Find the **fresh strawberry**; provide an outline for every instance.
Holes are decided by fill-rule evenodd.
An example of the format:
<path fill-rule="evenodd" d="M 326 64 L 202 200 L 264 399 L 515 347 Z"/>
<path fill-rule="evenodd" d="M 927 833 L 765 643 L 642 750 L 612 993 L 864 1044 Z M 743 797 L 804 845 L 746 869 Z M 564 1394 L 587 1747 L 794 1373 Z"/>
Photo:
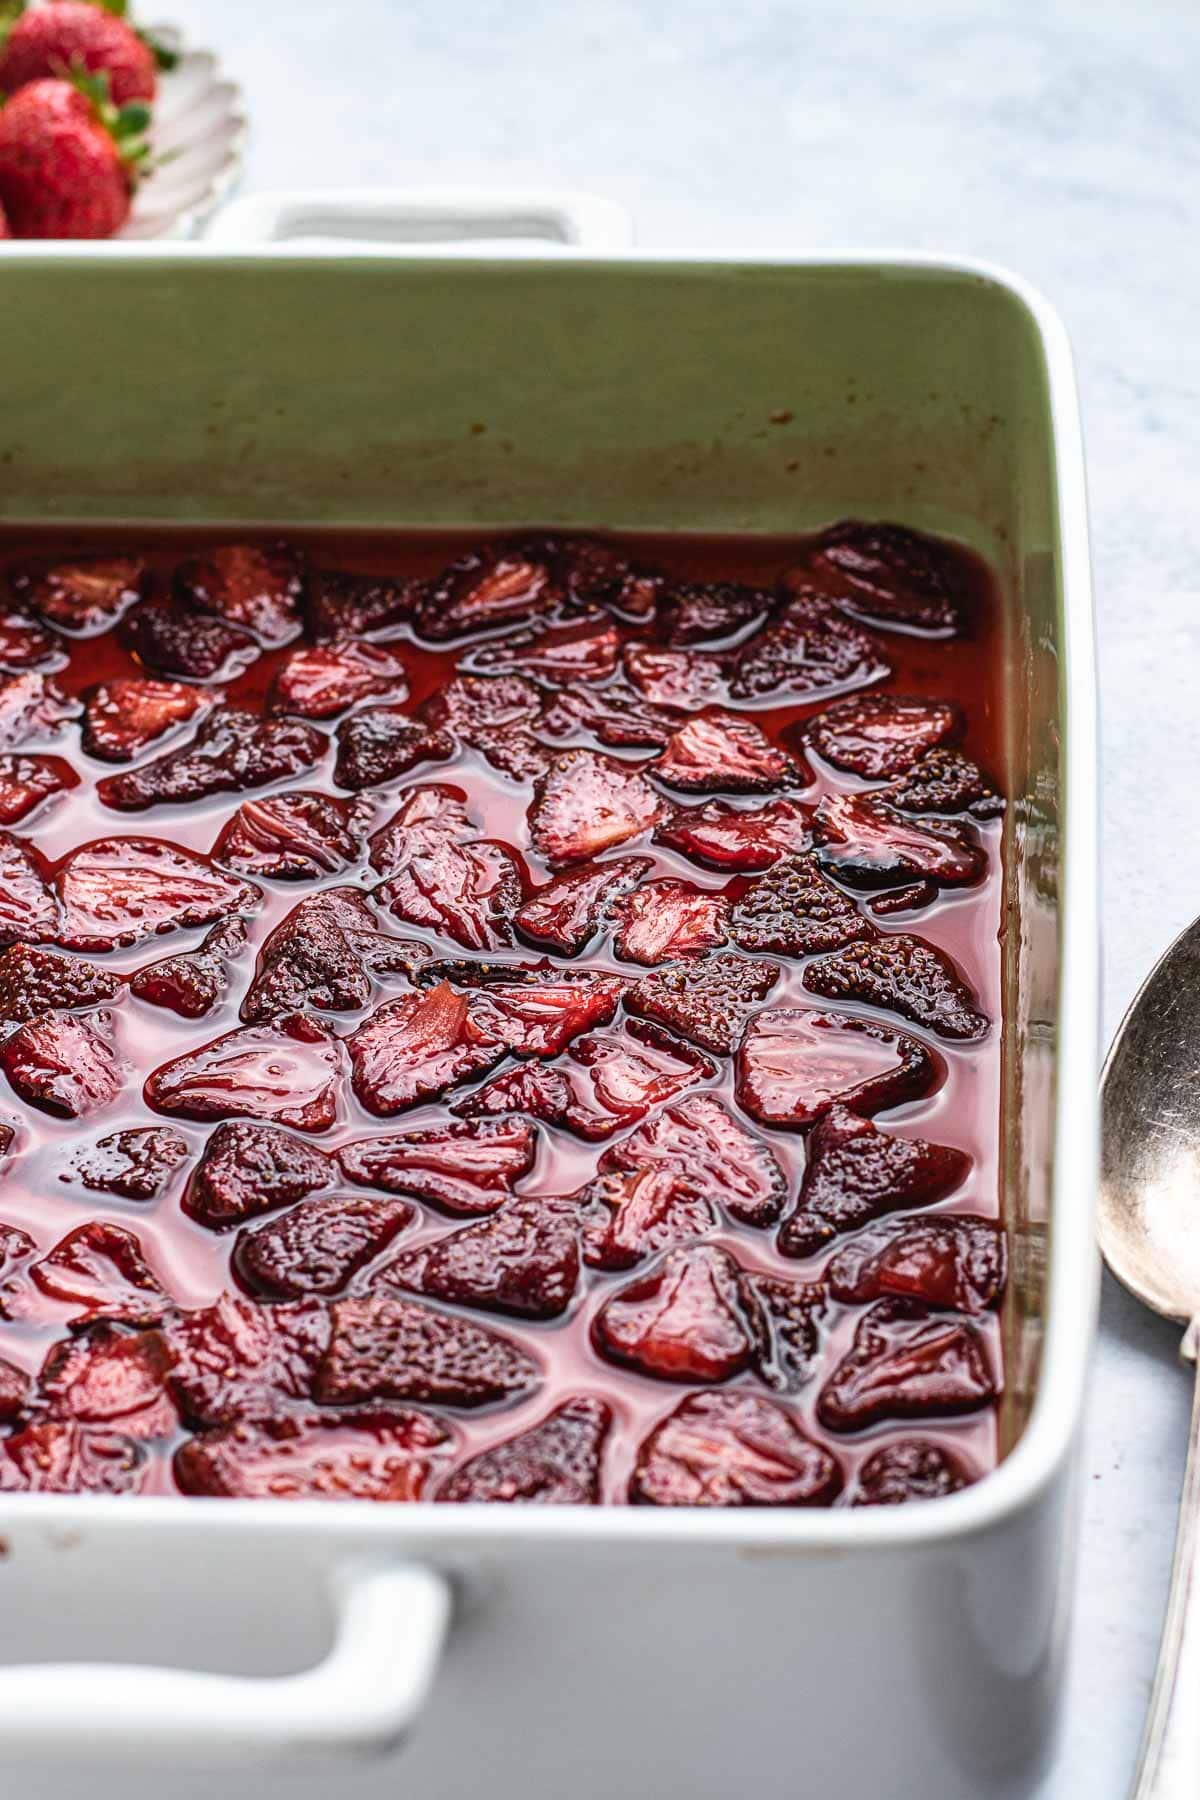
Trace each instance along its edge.
<path fill-rule="evenodd" d="M 458 662 L 461 670 L 474 674 L 500 675 L 512 671 L 555 688 L 575 682 L 591 683 L 606 680 L 616 672 L 620 644 L 615 626 L 603 624 L 601 614 L 597 618 L 563 628 L 538 627 L 508 635 L 498 642 L 487 642 L 465 653 Z"/>
<path fill-rule="evenodd" d="M 966 582 L 962 566 L 951 547 L 900 526 L 847 521 L 826 530 L 800 568 L 785 575 L 781 584 L 786 589 L 816 583 L 844 611 L 883 627 L 944 637 L 960 634 L 965 624 Z"/>
<path fill-rule="evenodd" d="M 787 1197 L 787 1181 L 771 1149 L 751 1132 L 712 1094 L 704 1093 L 673 1101 L 602 1155 L 598 1166 L 602 1173 L 653 1168 L 684 1176 L 700 1192 L 719 1202 L 736 1220 L 755 1227 L 771 1224 L 779 1217 Z"/>
<path fill-rule="evenodd" d="M 740 1104 L 753 1118 L 770 1125 L 806 1129 L 837 1103 L 859 1113 L 872 1113 L 921 1096 L 932 1086 L 938 1068 L 930 1051 L 914 1037 L 853 1016 L 777 1007 L 757 1014 L 749 1023 L 736 1058 L 736 1093 Z"/>
<path fill-rule="evenodd" d="M 56 681 L 40 673 L 28 672 L 0 679 L 0 748 L 12 749 L 41 738 L 57 735 L 68 720 L 75 718 L 81 710 L 80 702 L 64 692 Z"/>
<path fill-rule="evenodd" d="M 491 1217 L 402 1253 L 378 1270 L 376 1286 L 408 1290 L 454 1304 L 484 1308 L 524 1318 L 546 1320 L 559 1317 L 571 1303 L 580 1275 L 579 1221 L 575 1206 L 570 1201 L 541 1198 L 514 1199 Z"/>
<path fill-rule="evenodd" d="M 20 673 L 31 670 L 47 670 L 61 667 L 66 662 L 66 648 L 61 637 L 45 629 L 34 620 L 19 612 L 2 612 L 0 616 L 0 670 L 9 673 Z M 9 235 L 0 230 L 0 237 Z"/>
<path fill-rule="evenodd" d="M 403 868 L 374 891 L 374 900 L 401 922 L 433 931 L 471 950 L 488 950 L 510 945 L 513 940 L 512 922 L 525 894 L 525 867 L 504 843 L 487 839 L 458 843 L 441 832 L 424 850 L 411 856 Z"/>
<path fill-rule="evenodd" d="M 272 1299 L 300 1299 L 338 1294 L 352 1277 L 383 1251 L 414 1218 L 416 1209 L 402 1200 L 366 1196 L 317 1194 L 296 1204 L 280 1217 L 252 1230 L 244 1228 L 237 1236 L 232 1266 L 247 1287 Z"/>
<path fill-rule="evenodd" d="M 986 855 L 979 845 L 957 826 L 939 822 L 914 823 L 874 793 L 830 795 L 819 804 L 814 818 L 813 836 L 821 863 L 849 885 L 864 888 L 880 888 L 928 880 L 940 886 L 958 886 L 978 881 L 986 869 Z"/>
<path fill-rule="evenodd" d="M 153 101 L 157 86 L 155 52 L 116 9 L 82 0 L 45 0 L 26 10 L 11 23 L 0 54 L 0 89 L 11 95 L 32 82 L 62 75 L 65 70 L 81 69 L 92 75 L 106 74 L 113 104 L 121 108 L 131 101 Z"/>
<path fill-rule="evenodd" d="M 405 1131 L 343 1145 L 336 1155 L 343 1174 L 354 1183 L 420 1198 L 454 1215 L 471 1216 L 492 1213 L 513 1196 L 516 1182 L 533 1169 L 536 1146 L 535 1129 L 527 1119 L 471 1119 Z"/>
<path fill-rule="evenodd" d="M 875 929 L 852 901 L 824 877 L 812 853 L 783 857 L 749 887 L 732 909 L 729 933 L 743 950 L 805 957 L 875 937 Z"/>
<path fill-rule="evenodd" d="M 218 924 L 209 931 L 198 950 L 160 960 L 134 971 L 129 978 L 130 991 L 146 1003 L 166 1008 L 185 1018 L 192 1019 L 203 1017 L 221 1000 L 228 988 L 227 960 L 239 956 L 247 944 L 247 930 L 243 920 L 233 917 Z"/>
<path fill-rule="evenodd" d="M 735 793 L 762 793 L 794 780 L 796 768 L 785 752 L 769 741 L 759 727 L 742 715 L 714 712 L 688 720 L 670 739 L 665 750 L 652 766 L 654 775 L 668 786 L 684 792 L 725 791 Z"/>
<path fill-rule="evenodd" d="M 443 982 L 426 993 L 410 993 L 378 1009 L 345 1041 L 351 1064 L 353 1090 L 361 1105 L 377 1116 L 390 1116 L 424 1100 L 442 1096 L 451 1087 L 496 1065 L 507 1053 L 507 1046 L 494 1030 L 493 1020 L 476 1016 L 469 998 Z"/>
<path fill-rule="evenodd" d="M 710 957 L 653 973 L 629 989 L 624 999 L 628 1010 L 667 1027 L 689 1041 L 715 1054 L 731 1055 L 736 1051 L 748 1019 L 759 1010 L 780 977 L 779 965 L 729 954 Z"/>
<path fill-rule="evenodd" d="M 781 797 L 747 811 L 714 799 L 699 807 L 677 807 L 654 831 L 654 841 L 676 850 L 702 866 L 732 873 L 755 873 L 769 868 L 783 856 L 802 852 L 810 848 L 812 809 L 789 797 Z"/>
<path fill-rule="evenodd" d="M 851 1348 L 833 1370 L 822 1389 L 817 1404 L 817 1418 L 826 1429 L 840 1432 L 855 1431 L 884 1419 L 950 1416 L 977 1410 L 993 1401 L 997 1391 L 982 1341 L 970 1324 L 904 1300 L 882 1300 L 871 1308 L 859 1324 Z"/>
<path fill-rule="evenodd" d="M 165 932 L 211 924 L 235 913 L 253 913 L 260 903 L 260 890 L 221 871 L 202 855 L 163 840 L 141 837 L 114 837 L 94 841 L 71 852 L 59 867 L 53 883 L 63 912 L 57 939 L 68 949 L 100 951 L 128 947 Z M 5 886 L 3 861 L 0 857 L 0 889 Z"/>
<path fill-rule="evenodd" d="M 679 712 L 652 705 L 633 690 L 614 684 L 598 688 L 582 682 L 570 684 L 548 702 L 539 727 L 542 734 L 556 740 L 573 739 L 589 736 L 610 747 L 628 747 L 663 748 L 681 721 Z"/>
<path fill-rule="evenodd" d="M 548 559 L 538 545 L 496 544 L 467 552 L 432 582 L 417 611 L 416 624 L 421 635 L 434 640 L 444 640 L 500 626 L 518 624 L 537 618 L 551 618 L 560 613 L 566 599 Z"/>
<path fill-rule="evenodd" d="M 277 672 L 271 687 L 268 710 L 273 713 L 297 715 L 312 720 L 327 720 L 369 698 L 386 698 L 395 703 L 407 698 L 407 681 L 404 663 L 390 647 L 347 638 L 295 649 Z"/>
<path fill-rule="evenodd" d="M 890 1011 L 954 1042 L 976 1042 L 987 1035 L 991 1021 L 976 1008 L 975 998 L 953 961 L 943 952 L 913 935 L 890 935 L 867 942 L 854 943 L 808 964 L 801 979 L 806 990 L 831 1000 L 856 1002 Z"/>
<path fill-rule="evenodd" d="M 301 613 L 306 575 L 303 556 L 285 544 L 277 543 L 263 547 L 243 544 L 218 547 L 205 557 L 184 562 L 174 570 L 175 595 L 189 608 L 214 616 L 239 629 L 248 631 L 267 647 L 277 647 L 296 637 L 302 628 Z"/>
<path fill-rule="evenodd" d="M 983 820 L 1000 816 L 1005 811 L 1005 801 L 991 786 L 977 765 L 955 749 L 934 749 L 914 765 L 910 771 L 881 792 L 879 797 L 901 812 L 917 814 L 955 814 L 964 812 Z"/>
<path fill-rule="evenodd" d="M 615 758 L 586 750 L 573 750 L 559 757 L 538 782 L 528 816 L 532 846 L 554 870 L 587 860 L 640 834 L 659 821 L 666 808 L 640 773 Z"/>
<path fill-rule="evenodd" d="M 960 1457 L 945 1447 L 923 1439 L 906 1439 L 886 1445 L 866 1459 L 858 1472 L 850 1503 L 855 1506 L 895 1505 L 941 1498 L 958 1491 L 969 1485 L 973 1477 Z"/>
<path fill-rule="evenodd" d="M 191 612 L 174 600 L 160 597 L 151 599 L 134 609 L 122 622 L 118 633 L 119 641 L 142 666 L 156 675 L 201 681 L 228 680 L 245 670 L 261 652 L 252 635 L 213 617 Z"/>
<path fill-rule="evenodd" d="M 674 647 L 705 641 L 731 638 L 763 620 L 774 605 L 774 596 L 765 590 L 733 582 L 681 583 L 668 586 L 658 607 L 658 626 L 666 642 Z"/>
<path fill-rule="evenodd" d="M 24 568 L 10 575 L 11 588 L 21 603 L 50 625 L 84 638 L 107 629 L 144 595 L 150 574 L 144 560 L 134 557 L 91 557 L 42 569 Z M 57 0 L 49 0 L 49 4 L 24 15 L 19 24 L 56 8 Z M 4 61 L 0 56 L 0 74 Z"/>
<path fill-rule="evenodd" d="M 759 1351 L 758 1323 L 746 1306 L 738 1265 L 728 1253 L 714 1246 L 700 1245 L 668 1252 L 658 1264 L 605 1301 L 592 1324 L 594 1344 L 604 1356 L 655 1378 L 688 1382 L 720 1382 L 752 1368 Z"/>
<path fill-rule="evenodd" d="M 85 1308 L 68 1321 L 73 1329 L 100 1321 L 143 1327 L 158 1322 L 174 1303 L 146 1260 L 138 1236 L 113 1222 L 92 1220 L 71 1232 L 30 1269 L 32 1277 L 42 1291 L 55 1299 Z"/>
<path fill-rule="evenodd" d="M 408 977 L 428 954 L 425 945 L 384 934 L 362 891 L 353 887 L 324 888 L 300 901 L 272 931 L 260 949 L 253 980 L 239 1011 L 245 1023 L 258 1023 L 309 1007 L 341 1012 L 358 1010 L 373 998 L 375 978 Z"/>
<path fill-rule="evenodd" d="M 629 682 L 653 705 L 695 712 L 708 705 L 720 704 L 729 698 L 728 659 L 711 653 L 638 644 L 626 645 L 622 664 Z"/>
<path fill-rule="evenodd" d="M 656 1427 L 640 1448 L 629 1492 L 633 1504 L 676 1506 L 828 1506 L 842 1488 L 842 1474 L 835 1457 L 804 1434 L 787 1409 L 775 1402 L 742 1390 L 690 1395 Z"/>
<path fill-rule="evenodd" d="M 555 876 L 526 899 L 512 917 L 519 935 L 536 945 L 570 957 L 579 954 L 595 936 L 611 904 L 625 894 L 654 866 L 651 857 L 634 856 L 587 864 Z"/>
<path fill-rule="evenodd" d="M 196 1120 L 251 1118 L 293 1126 L 308 1133 L 328 1130 L 337 1116 L 338 1041 L 317 1020 L 294 1013 L 269 1024 L 235 1030 L 163 1064 L 148 1077 L 144 1090 L 147 1105 L 162 1114 Z"/>
<path fill-rule="evenodd" d="M 205 718 L 188 744 L 129 771 L 103 778 L 97 785 L 97 795 L 106 806 L 121 810 L 143 810 L 160 802 L 191 803 L 220 794 L 264 786 L 297 775 L 319 762 L 327 749 L 327 737 L 311 725 L 294 719 L 265 719 L 242 708 L 220 707 Z"/>
<path fill-rule="evenodd" d="M 285 793 L 244 801 L 222 829 L 212 848 L 213 859 L 242 873 L 279 880 L 314 880 L 324 876 L 340 874 L 359 859 L 364 844 L 355 802 L 306 790 L 291 790 Z"/>
<path fill-rule="evenodd" d="M 500 1333 L 411 1300 L 379 1294 L 335 1302 L 331 1308 L 332 1336 L 314 1385 L 318 1401 L 342 1405 L 377 1399 L 440 1403 L 472 1408 L 532 1393 L 541 1380 L 541 1369 L 515 1342 Z"/>
<path fill-rule="evenodd" d="M 613 1419 L 611 1409 L 597 1397 L 573 1395 L 537 1424 L 468 1460 L 446 1480 L 436 1498 L 443 1503 L 472 1503 L 597 1504 L 600 1498 L 601 1459 Z"/>
<path fill-rule="evenodd" d="M 927 753 L 956 740 L 965 725 L 959 707 L 948 701 L 915 699 L 889 694 L 857 696 L 841 701 L 812 719 L 805 729 L 806 740 L 830 765 L 871 781 L 904 775 Z"/>
<path fill-rule="evenodd" d="M 888 1220 L 859 1233 L 832 1259 L 825 1274 L 832 1294 L 839 1300 L 857 1305 L 887 1297 L 909 1298 L 937 1308 L 977 1314 L 997 1304 L 1005 1285 L 1006 1255 L 1004 1232 L 994 1221 L 971 1215 L 934 1215 L 925 1218 Z"/>
<path fill-rule="evenodd" d="M 211 709 L 215 697 L 183 682 L 159 680 L 147 677 L 118 677 L 86 690 L 81 745 L 87 754 L 109 762 L 121 763 L 131 761 L 150 745 Z"/>
<path fill-rule="evenodd" d="M 107 76 L 77 73 L 70 79 L 37 79 L 20 88 L 0 111 L 0 197 L 14 238 L 109 238 L 122 228 L 129 216 L 133 191 L 147 153 L 143 135 L 150 117 L 145 103 L 136 100 L 118 109 L 109 102 Z"/>
<path fill-rule="evenodd" d="M 154 1200 L 162 1194 L 192 1153 L 190 1144 L 178 1133 L 162 1126 L 121 1130 L 71 1152 L 59 1173 L 59 1180 L 92 1192 L 104 1193 L 139 1202 Z"/>
<path fill-rule="evenodd" d="M 695 884 L 672 877 L 664 877 L 644 884 L 618 901 L 613 909 L 615 949 L 623 959 L 650 965 L 700 953 L 726 943 L 728 903 L 723 894 L 698 888 Z"/>
<path fill-rule="evenodd" d="M 844 1105 L 836 1103 L 817 1124 L 808 1141 L 808 1152 L 797 1209 L 781 1226 L 777 1247 L 785 1256 L 806 1257 L 824 1248 L 837 1235 L 856 1230 L 884 1213 L 928 1205 L 944 1197 L 962 1182 L 970 1166 L 970 1158 L 957 1149 L 886 1133 Z"/>
<path fill-rule="evenodd" d="M 663 1164 L 649 1164 L 598 1176 L 574 1196 L 583 1219 L 582 1240 L 583 1257 L 588 1266 L 610 1271 L 627 1269 L 649 1256 L 705 1237 L 719 1221 L 715 1208 L 688 1171 Z"/>
<path fill-rule="evenodd" d="M 794 701 L 814 701 L 829 694 L 869 685 L 892 673 L 879 640 L 842 617 L 828 600 L 804 596 L 792 599 L 774 619 L 750 639 L 737 654 L 731 678 L 731 693 L 739 699 L 754 700 L 776 695 Z"/>
<path fill-rule="evenodd" d="M 395 1503 L 420 1501 L 455 1450 L 454 1434 L 440 1421 L 416 1410 L 380 1407 L 336 1412 L 323 1412 L 239 1422 L 189 1440 L 176 1451 L 172 1469 L 183 1493 L 229 1498 L 284 1500 L 359 1500 Z"/>
<path fill-rule="evenodd" d="M 122 990 L 120 977 L 96 964 L 43 949 L 14 944 L 0 953 L 0 1020 L 10 1024 L 25 1024 L 42 1018 L 50 1012 L 90 1008 L 116 999 Z"/>
<path fill-rule="evenodd" d="M 83 1017 L 54 1011 L 20 1027 L 0 1047 L 0 1066 L 16 1094 L 29 1104 L 57 1116 L 75 1119 L 102 1108 L 114 1101 L 123 1084 L 122 1065 L 113 1041 L 110 1014 L 101 1011 Z"/>
<path fill-rule="evenodd" d="M 190 1216 L 214 1231 L 307 1198 L 333 1186 L 336 1170 L 326 1153 L 274 1125 L 230 1122 L 219 1125 L 210 1135 L 189 1184 L 184 1206 Z"/>
<path fill-rule="evenodd" d="M 10 833 L 0 830 L 0 944 L 22 943 L 39 944 L 55 939 L 59 928 L 59 909 L 56 897 L 50 886 L 48 864 L 33 847 Z"/>
<path fill-rule="evenodd" d="M 220 1295 L 214 1304 L 168 1319 L 161 1337 L 169 1361 L 169 1388 L 186 1421 L 193 1427 L 221 1427 L 242 1419 L 267 1420 L 311 1399 L 321 1359 L 331 1339 L 329 1308 L 319 1299 L 268 1304 L 227 1292 Z"/>
<path fill-rule="evenodd" d="M 332 571 L 313 571 L 308 582 L 308 616 L 311 635 L 317 643 L 361 636 L 372 631 L 383 631 L 408 622 L 413 616 L 426 591 L 426 583 L 410 579 L 395 580 Z"/>
<path fill-rule="evenodd" d="M 373 706 L 351 714 L 339 724 L 336 735 L 337 745 L 334 779 L 337 785 L 357 791 L 377 787 L 400 777 L 422 761 L 446 761 L 455 754 L 455 741 L 450 733 L 412 718 L 398 706 Z"/>

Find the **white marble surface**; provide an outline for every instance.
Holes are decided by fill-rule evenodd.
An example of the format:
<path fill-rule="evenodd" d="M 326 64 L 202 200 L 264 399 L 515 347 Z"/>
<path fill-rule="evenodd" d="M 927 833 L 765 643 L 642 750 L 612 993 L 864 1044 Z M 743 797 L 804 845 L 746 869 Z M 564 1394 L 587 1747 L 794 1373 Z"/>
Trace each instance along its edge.
<path fill-rule="evenodd" d="M 220 51 L 247 88 L 254 130 L 245 186 L 561 182 L 609 194 L 632 210 L 644 246 L 905 246 L 966 251 L 1011 265 L 1043 288 L 1063 311 L 1077 351 L 1088 441 L 1103 707 L 1108 1033 L 1156 953 L 1200 907 L 1200 835 L 1193 828 L 1200 749 L 1200 514 L 1191 484 L 1200 472 L 1200 108 L 1200 14 L 1191 0 L 741 0 L 725 7 L 698 0 L 403 0 L 287 0 L 174 0 L 173 17 Z M 1127 1790 L 1157 1646 L 1186 1432 L 1189 1386 L 1175 1363 L 1176 1332 L 1150 1320 L 1107 1281 L 1086 1451 L 1086 1513 L 1066 1735 L 1046 1800 L 1117 1800 Z M 404 1790 L 400 1770 L 352 1789 L 366 1800 Z"/>

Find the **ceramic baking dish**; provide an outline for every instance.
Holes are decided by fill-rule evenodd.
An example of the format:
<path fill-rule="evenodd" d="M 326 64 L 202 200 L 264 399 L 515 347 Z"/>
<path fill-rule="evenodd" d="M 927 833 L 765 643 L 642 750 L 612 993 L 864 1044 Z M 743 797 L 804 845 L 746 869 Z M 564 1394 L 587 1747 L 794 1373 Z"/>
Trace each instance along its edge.
<path fill-rule="evenodd" d="M 172 250 L 5 246 L 0 354 L 0 520 L 15 524 L 243 522 L 354 527 L 569 525 L 672 531 L 798 533 L 845 514 L 884 516 L 968 540 L 998 569 L 1006 621 L 1009 814 L 1004 1184 L 1015 1271 L 1007 1307 L 1001 1467 L 976 1487 L 935 1504 L 868 1511 L 660 1512 L 17 1496 L 0 1499 L 0 1764 L 24 1759 L 24 1796 L 82 1791 L 102 1758 L 122 1796 L 251 1792 L 209 1762 L 383 1751 L 414 1734 L 388 1788 L 432 1799 L 485 1791 L 496 1800 L 598 1800 L 616 1793 L 712 1800 L 835 1792 L 845 1800 L 1030 1794 L 1050 1745 L 1073 1560 L 1072 1474 L 1092 1321 L 1097 967 L 1094 682 L 1081 441 L 1067 340 L 1051 308 L 1019 281 L 987 266 L 923 255 L 665 256 L 625 249 L 613 209 L 568 198 L 456 196 L 247 201 L 211 244 Z M 343 235 L 541 239 L 487 258 L 461 244 L 351 247 Z M 359 1777 L 313 1763 L 270 1791 L 355 1794 Z"/>

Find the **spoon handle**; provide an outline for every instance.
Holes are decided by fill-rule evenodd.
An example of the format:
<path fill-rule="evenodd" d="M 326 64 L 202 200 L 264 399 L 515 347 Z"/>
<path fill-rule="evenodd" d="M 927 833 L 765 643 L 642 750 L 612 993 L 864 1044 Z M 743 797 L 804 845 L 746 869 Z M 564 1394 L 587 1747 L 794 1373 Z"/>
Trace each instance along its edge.
<path fill-rule="evenodd" d="M 1130 1800 L 1195 1800 L 1200 1794 L 1200 1369 L 1198 1365 L 1183 1492 L 1181 1498 L 1171 1584 L 1159 1656 L 1138 1769 Z M 1183 1357 L 1195 1364 L 1200 1346 L 1200 1316 L 1189 1325 L 1181 1350 Z"/>

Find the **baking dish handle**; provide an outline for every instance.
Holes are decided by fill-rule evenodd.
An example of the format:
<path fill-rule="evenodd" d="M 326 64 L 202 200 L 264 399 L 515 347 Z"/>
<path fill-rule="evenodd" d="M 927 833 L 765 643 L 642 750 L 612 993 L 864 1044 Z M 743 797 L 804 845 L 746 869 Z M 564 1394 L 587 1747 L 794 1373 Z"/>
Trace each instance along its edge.
<path fill-rule="evenodd" d="M 310 1669 L 284 1677 L 239 1677 L 161 1667 L 67 1662 L 0 1668 L 0 1746 L 5 1754 L 32 1754 L 41 1758 L 146 1755 L 273 1759 L 378 1752 L 395 1746 L 414 1723 L 428 1694 L 439 1659 L 451 1608 L 446 1578 L 428 1567 L 394 1562 L 345 1565 L 334 1573 L 337 1631 L 328 1657 Z"/>
<path fill-rule="evenodd" d="M 633 237 L 631 217 L 619 206 L 604 198 L 571 190 L 546 189 L 352 190 L 280 191 L 246 196 L 223 209 L 208 228 L 207 242 L 219 245 L 260 245 L 312 238 L 346 240 L 392 248 L 468 245 L 479 240 L 535 241 L 539 248 L 546 245 L 603 252 L 628 248 Z"/>

